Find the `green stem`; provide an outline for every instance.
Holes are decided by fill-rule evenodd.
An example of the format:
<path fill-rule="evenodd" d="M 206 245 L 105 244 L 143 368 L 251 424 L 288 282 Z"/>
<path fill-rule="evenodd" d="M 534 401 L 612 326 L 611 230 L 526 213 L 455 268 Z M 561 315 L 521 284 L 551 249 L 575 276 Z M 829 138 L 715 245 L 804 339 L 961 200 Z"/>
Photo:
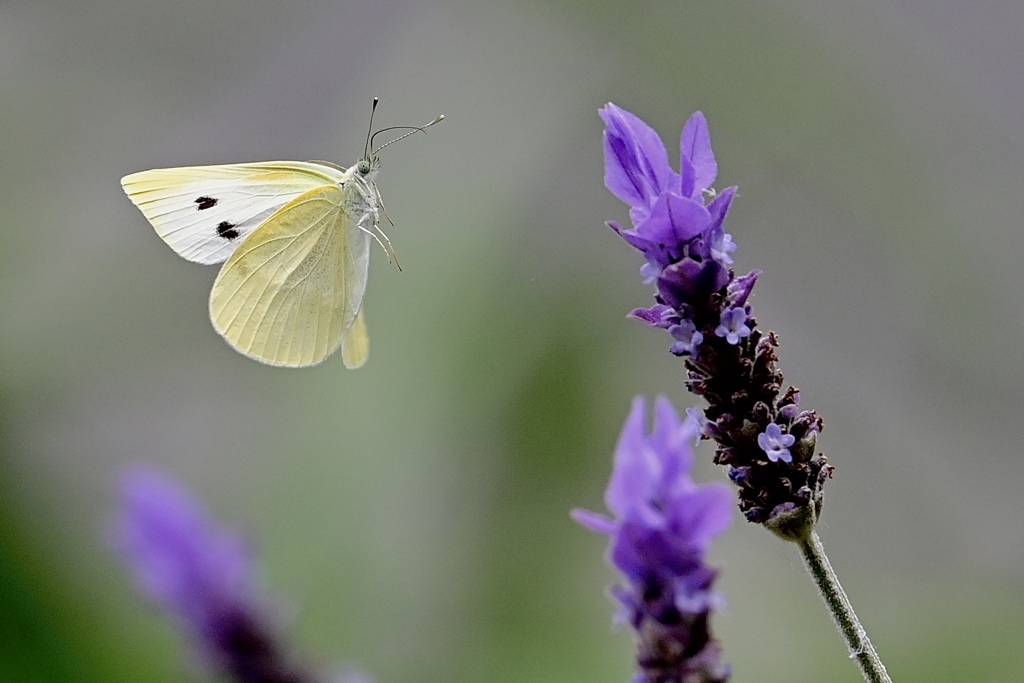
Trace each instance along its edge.
<path fill-rule="evenodd" d="M 893 683 L 866 634 L 833 570 L 816 533 L 812 530 L 804 539 L 798 542 L 808 569 L 815 581 L 821 595 L 828 607 L 838 629 L 844 637 L 852 657 L 856 660 L 864 678 L 869 683 Z"/>

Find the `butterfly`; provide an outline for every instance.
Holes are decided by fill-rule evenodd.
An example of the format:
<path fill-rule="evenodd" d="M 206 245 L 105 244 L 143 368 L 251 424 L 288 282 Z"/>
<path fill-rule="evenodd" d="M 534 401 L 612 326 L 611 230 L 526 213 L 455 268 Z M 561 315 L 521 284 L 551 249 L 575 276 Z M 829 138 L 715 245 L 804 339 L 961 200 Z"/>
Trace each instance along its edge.
<path fill-rule="evenodd" d="M 127 175 L 120 181 L 125 192 L 171 248 L 187 260 L 205 264 L 223 263 L 210 294 L 209 311 L 213 327 L 233 348 L 252 359 L 274 366 L 303 367 L 320 363 L 341 347 L 342 360 L 347 368 L 359 368 L 368 360 L 369 342 L 362 304 L 366 286 L 371 242 L 377 241 L 392 260 L 395 251 L 378 225 L 383 206 L 375 180 L 379 170 L 378 152 L 385 146 L 443 120 L 443 114 L 425 126 L 418 127 L 373 151 L 369 134 L 363 158 L 348 169 L 323 161 L 281 161 L 158 169 Z"/>

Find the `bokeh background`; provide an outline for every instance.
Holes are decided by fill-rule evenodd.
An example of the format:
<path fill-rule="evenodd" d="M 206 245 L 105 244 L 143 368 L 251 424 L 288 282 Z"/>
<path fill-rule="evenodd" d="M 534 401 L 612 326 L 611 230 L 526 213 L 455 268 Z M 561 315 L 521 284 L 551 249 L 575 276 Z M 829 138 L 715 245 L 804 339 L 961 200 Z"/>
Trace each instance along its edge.
<path fill-rule="evenodd" d="M 737 269 L 763 268 L 753 301 L 761 325 L 779 331 L 783 371 L 827 421 L 820 445 L 839 469 L 828 488 L 821 537 L 895 680 L 1024 681 L 1024 546 L 1021 256 L 1024 252 L 1024 6 L 1013 0 L 820 2 L 480 2 L 472 0 L 329 1 L 5 0 L 0 12 L 0 681 L 162 683 L 193 678 L 182 633 L 138 597 L 107 542 L 117 473 L 127 462 L 152 462 L 192 488 L 222 521 L 245 530 L 259 550 L 268 593 L 282 598 L 295 647 L 315 663 L 363 666 L 381 683 L 626 681 L 633 670 L 631 635 L 611 629 L 603 540 L 572 525 L 566 512 L 577 505 L 600 509 L 614 444 L 633 395 L 667 393 L 681 409 L 692 404 L 666 336 L 623 316 L 651 299 L 638 274 L 641 259 L 602 224 L 627 214 L 603 188 L 600 106 L 611 100 L 641 115 L 663 134 L 674 160 L 679 129 L 693 110 L 706 112 L 720 167 L 718 186 L 740 185 L 728 227 L 738 244 Z M 373 351 L 366 368 L 346 372 L 338 357 L 304 372 L 267 368 L 234 353 L 209 326 L 206 299 L 217 269 L 184 262 L 165 246 L 119 189 L 120 176 L 147 168 L 276 159 L 329 159 L 348 165 L 361 153 L 371 97 L 381 96 L 377 125 L 422 124 L 444 111 L 446 123 L 385 150 L 381 180 L 404 273 L 375 252 L 366 302 Z M 713 623 L 738 681 L 859 681 L 796 552 L 738 515 L 712 553 L 729 609 Z M 723 480 L 705 444 L 697 478 Z"/>

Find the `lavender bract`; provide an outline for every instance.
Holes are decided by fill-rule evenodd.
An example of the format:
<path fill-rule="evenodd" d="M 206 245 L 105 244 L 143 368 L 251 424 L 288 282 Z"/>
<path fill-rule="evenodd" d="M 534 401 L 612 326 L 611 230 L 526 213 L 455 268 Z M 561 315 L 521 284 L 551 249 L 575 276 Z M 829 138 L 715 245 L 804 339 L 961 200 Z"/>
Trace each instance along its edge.
<path fill-rule="evenodd" d="M 824 455 L 813 453 L 823 423 L 815 411 L 799 411 L 799 391 L 791 387 L 782 393 L 783 377 L 777 366 L 775 333 L 761 333 L 747 303 L 761 270 L 738 277 L 731 267 L 737 246 L 723 226 L 737 188 L 712 189 L 718 170 L 705 117 L 698 111 L 685 123 L 680 140 L 680 172 L 670 168 L 667 151 L 656 132 L 635 115 L 611 103 L 599 112 L 605 123 L 605 182 L 610 191 L 629 205 L 632 228 L 609 222 L 611 228 L 645 257 L 641 272 L 645 282 L 656 284 L 655 305 L 634 311 L 629 315 L 668 332 L 674 340 L 670 352 L 683 358 L 688 374 L 687 389 L 706 400 L 704 436 L 717 442 L 715 462 L 729 467 L 729 478 L 739 486 L 739 507 L 749 521 L 763 524 L 791 541 L 807 535 L 821 511 L 823 484 L 833 471 Z M 772 435 L 780 429 L 780 439 L 762 448 L 758 435 Z"/>
<path fill-rule="evenodd" d="M 254 562 L 244 541 L 238 534 L 218 526 L 187 491 L 163 475 L 148 469 L 134 469 L 125 473 L 120 483 L 121 509 L 116 523 L 114 540 L 141 592 L 175 617 L 197 642 L 200 656 L 209 667 L 224 673 L 242 683 L 307 683 L 313 679 L 285 659 L 282 647 L 264 615 L 265 608 L 258 592 Z"/>
<path fill-rule="evenodd" d="M 682 422 L 670 403 L 663 397 L 656 400 L 654 432 L 645 434 L 646 408 L 643 398 L 636 398 L 616 449 L 613 473 L 605 497 L 607 507 L 614 515 L 613 520 L 586 510 L 573 510 L 573 518 L 592 530 L 610 536 L 609 560 L 626 577 L 626 583 L 613 589 L 613 595 L 620 604 L 620 619 L 630 624 L 638 633 L 638 683 L 665 683 L 676 680 L 691 683 L 715 683 L 727 680 L 730 672 L 720 661 L 720 647 L 710 634 L 708 619 L 718 601 L 711 588 L 716 572 L 705 564 L 704 557 L 710 542 L 730 524 L 731 506 L 729 490 L 719 484 L 698 485 L 689 477 L 693 458 L 691 446 L 701 431 L 693 416 Z"/>

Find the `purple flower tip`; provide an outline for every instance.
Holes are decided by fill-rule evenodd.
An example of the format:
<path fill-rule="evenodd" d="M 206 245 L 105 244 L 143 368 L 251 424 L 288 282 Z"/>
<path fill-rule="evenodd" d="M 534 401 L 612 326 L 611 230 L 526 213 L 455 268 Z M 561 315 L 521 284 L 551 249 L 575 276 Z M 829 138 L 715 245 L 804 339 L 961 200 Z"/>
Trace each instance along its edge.
<path fill-rule="evenodd" d="M 757 439 L 759 447 L 765 452 L 769 460 L 773 462 L 783 461 L 786 462 L 792 462 L 792 456 L 789 449 L 795 442 L 795 437 L 790 434 L 783 434 L 780 426 L 776 423 L 770 423 L 767 427 L 765 431 L 759 434 Z"/>
<path fill-rule="evenodd" d="M 715 332 L 716 336 L 725 338 L 730 345 L 738 345 L 740 338 L 750 337 L 751 329 L 745 324 L 747 319 L 747 314 L 744 308 L 740 307 L 736 307 L 723 310 L 720 319 L 720 324 L 716 327 Z"/>
<path fill-rule="evenodd" d="M 717 170 L 706 119 L 699 111 L 684 126 L 680 141 L 680 172 L 676 173 L 669 165 L 666 148 L 655 131 L 635 115 L 613 104 L 609 104 L 599 111 L 605 123 L 605 181 L 609 190 L 629 205 L 633 228 L 625 229 L 615 223 L 608 223 L 629 244 L 643 253 L 647 262 L 641 272 L 647 284 L 657 281 L 667 267 L 689 260 L 698 265 L 711 260 L 724 267 L 732 263 L 731 253 L 737 249 L 730 235 L 724 232 L 723 223 L 735 189 L 730 187 L 717 196 L 712 189 Z M 686 280 L 692 280 L 703 269 L 690 269 Z M 699 282 L 684 282 L 684 290 L 694 290 Z M 714 198 L 705 206 L 706 197 Z M 724 281 L 716 284 L 715 289 L 723 285 Z"/>

